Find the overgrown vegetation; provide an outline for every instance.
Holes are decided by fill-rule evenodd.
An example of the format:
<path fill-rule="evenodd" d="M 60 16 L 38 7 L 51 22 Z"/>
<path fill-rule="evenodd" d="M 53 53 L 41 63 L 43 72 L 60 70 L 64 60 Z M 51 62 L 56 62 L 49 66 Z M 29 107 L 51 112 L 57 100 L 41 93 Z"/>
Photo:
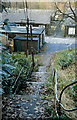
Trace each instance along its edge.
<path fill-rule="evenodd" d="M 20 53 L 14 53 L 10 54 L 9 51 L 3 51 L 2 56 L 2 82 L 3 88 L 2 86 L 3 90 L 3 93 L 7 94 L 11 94 L 13 91 L 12 87 L 14 82 L 15 82 L 16 79 L 19 73 L 23 66 L 24 68 L 21 75 L 20 74 L 19 80 L 20 78 L 18 85 L 22 87 L 19 88 L 21 89 L 26 87 L 26 80 L 27 82 L 30 78 L 31 72 L 31 63 L 30 65 L 31 61 L 31 56 L 28 57 L 30 58 L 26 58 L 26 55 L 23 53 L 18 54 Z"/>
<path fill-rule="evenodd" d="M 76 79 L 76 75 L 75 71 L 76 71 L 75 67 L 76 63 L 75 59 L 76 57 L 76 53 L 75 49 L 70 49 L 66 50 L 63 50 L 59 52 L 55 53 L 55 58 L 53 64 L 53 68 L 56 68 L 58 73 L 57 72 L 57 77 L 58 85 L 57 83 L 58 87 L 58 99 L 60 94 L 60 93 L 63 88 L 67 85 L 75 81 Z M 77 106 L 77 101 L 76 103 L 77 99 L 77 84 L 74 85 L 70 87 L 65 91 L 63 96 L 62 97 L 62 102 L 64 106 L 68 109 L 69 108 L 76 108 Z M 74 119 L 76 116 L 75 112 L 71 112 L 67 114 L 68 113 L 66 113 L 69 118 L 71 118 L 71 114 L 72 115 Z M 53 86 L 54 83 L 50 85 L 52 86 L 50 87 L 52 87 L 54 91 L 54 86 L 53 88 L 54 84 Z M 50 72 L 52 69 L 52 65 L 50 68 Z M 48 78 L 52 80 L 50 76 L 50 78 Z M 51 83 L 51 81 L 49 82 Z"/>
<path fill-rule="evenodd" d="M 55 68 L 58 70 L 58 89 L 61 89 L 66 85 L 74 81 L 75 81 L 75 73 L 76 75 L 75 70 L 75 49 L 70 49 L 68 50 L 64 50 L 58 53 L 56 53 L 56 55 L 53 66 Z M 69 88 L 68 92 L 73 89 Z M 72 95 L 74 95 L 74 92 L 72 92 Z M 70 94 L 71 96 L 71 93 Z"/>

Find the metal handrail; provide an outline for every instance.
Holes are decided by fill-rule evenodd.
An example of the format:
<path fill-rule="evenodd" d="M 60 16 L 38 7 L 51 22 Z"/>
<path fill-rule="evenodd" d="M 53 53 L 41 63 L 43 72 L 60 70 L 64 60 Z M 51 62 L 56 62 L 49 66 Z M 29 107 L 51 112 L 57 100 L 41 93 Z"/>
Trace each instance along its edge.
<path fill-rule="evenodd" d="M 57 71 L 56 68 L 54 72 L 55 82 L 55 97 L 56 99 L 55 104 L 55 108 L 57 114 L 58 112 L 57 111 L 56 104 L 56 100 L 59 104 L 59 114 L 58 114 L 60 117 L 61 113 L 61 107 L 66 111 L 70 112 L 73 111 L 77 110 L 77 108 L 70 109 L 66 109 L 61 102 L 61 98 L 63 93 L 66 89 L 72 85 L 76 84 L 77 82 L 77 81 L 73 82 L 74 83 L 69 84 L 62 89 L 64 90 L 61 91 L 59 99 L 58 100 L 57 93 Z"/>

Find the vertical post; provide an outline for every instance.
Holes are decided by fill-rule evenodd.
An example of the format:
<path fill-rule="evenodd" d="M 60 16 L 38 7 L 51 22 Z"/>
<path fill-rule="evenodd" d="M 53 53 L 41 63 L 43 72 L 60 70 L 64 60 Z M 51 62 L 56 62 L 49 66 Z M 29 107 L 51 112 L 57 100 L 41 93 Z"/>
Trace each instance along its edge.
<path fill-rule="evenodd" d="M 31 46 L 32 58 L 32 63 L 33 69 L 35 65 L 34 61 L 34 57 L 33 46 L 32 39 L 33 41 L 32 32 L 32 26 L 30 24 L 30 28 L 31 40 L 31 44 L 32 48 Z"/>
<path fill-rule="evenodd" d="M 41 39 L 39 34 L 39 36 L 39 48 L 40 50 L 40 45 Z"/>
<path fill-rule="evenodd" d="M 60 104 L 61 100 L 59 98 L 59 120 L 60 120 L 61 112 L 61 108 Z"/>
<path fill-rule="evenodd" d="M 17 0 L 16 2 L 16 13 L 17 11 Z"/>
<path fill-rule="evenodd" d="M 26 25 L 27 33 L 27 39 L 26 50 L 27 48 L 26 53 L 26 57 L 28 57 L 29 50 L 28 45 L 28 40 L 29 28 L 29 21 L 28 14 L 28 10 L 27 10 L 28 8 L 27 4 L 27 0 L 25 0 L 25 3 L 26 7 L 25 5 L 26 9 L 27 21 L 27 27 Z M 24 7 L 24 4 L 23 5 Z M 24 11 L 25 13 L 25 10 Z M 25 16 L 25 18 L 26 18 L 26 17 Z"/>
<path fill-rule="evenodd" d="M 34 53 L 32 48 L 32 63 L 33 69 L 35 65 L 34 60 Z"/>
<path fill-rule="evenodd" d="M 28 25 L 27 27 L 27 48 L 26 53 L 26 57 L 28 57 Z"/>
<path fill-rule="evenodd" d="M 30 25 L 30 29 L 31 37 L 31 43 L 32 41 L 32 25 Z M 33 46 L 32 45 L 32 47 L 33 47 Z"/>
<path fill-rule="evenodd" d="M 27 28 L 26 26 L 27 30 L 27 47 L 26 56 L 28 57 L 29 50 L 27 49 L 29 49 L 28 46 L 28 40 L 29 28 L 29 19 L 27 17 Z"/>
<path fill-rule="evenodd" d="M 30 29 L 31 41 L 31 50 L 33 48 L 33 44 L 32 39 L 33 41 L 32 32 L 32 26 L 30 24 Z"/>

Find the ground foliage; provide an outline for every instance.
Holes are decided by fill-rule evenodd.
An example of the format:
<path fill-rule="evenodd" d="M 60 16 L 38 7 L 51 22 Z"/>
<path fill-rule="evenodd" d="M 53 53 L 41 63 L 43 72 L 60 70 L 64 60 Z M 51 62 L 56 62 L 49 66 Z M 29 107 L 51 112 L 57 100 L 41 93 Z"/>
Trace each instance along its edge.
<path fill-rule="evenodd" d="M 74 75 L 76 75 L 75 70 L 75 63 L 76 65 L 75 57 L 76 59 L 75 49 L 71 49 L 67 50 L 64 50 L 56 54 L 56 57 L 54 63 L 54 67 L 58 69 L 58 82 L 61 83 L 57 86 L 60 87 L 60 85 L 63 86 L 62 88 L 66 85 L 74 81 L 75 81 L 76 77 L 75 79 L 76 76 Z M 71 90 L 71 92 L 74 96 L 75 91 L 74 93 L 74 88 L 75 88 L 74 86 Z"/>
<path fill-rule="evenodd" d="M 30 58 L 26 58 L 26 55 L 23 53 L 14 53 L 10 54 L 9 51 L 7 51 L 3 50 L 2 57 L 2 84 L 3 88 L 2 86 L 3 90 L 3 93 L 7 94 L 11 94 L 12 92 L 12 86 L 17 77 L 19 73 L 23 66 L 24 68 L 22 72 L 22 75 L 21 73 L 19 80 L 20 78 L 19 84 L 18 82 L 19 86 L 27 87 L 26 86 L 26 82 L 29 78 L 30 80 L 30 73 L 31 75 L 30 66 L 31 68 L 30 64 L 31 60 L 30 62 Z"/>
<path fill-rule="evenodd" d="M 75 68 L 76 64 L 76 50 L 74 49 L 69 49 L 67 50 L 63 50 L 59 52 L 55 53 L 55 58 L 53 64 L 53 68 L 56 68 L 57 70 L 57 77 L 58 85 L 57 83 L 58 87 L 58 97 L 59 97 L 61 90 L 67 85 L 75 81 L 77 77 L 76 76 L 76 66 Z M 65 90 L 64 94 L 62 98 L 63 105 L 68 109 L 69 108 L 76 108 L 77 106 L 77 84 L 74 85 L 70 87 L 66 90 Z M 76 116 L 74 115 L 76 115 L 75 112 L 69 112 L 71 113 L 66 114 L 68 113 L 65 114 L 69 116 L 69 118 L 72 116 L 74 120 Z M 52 66 L 51 67 L 52 69 Z"/>

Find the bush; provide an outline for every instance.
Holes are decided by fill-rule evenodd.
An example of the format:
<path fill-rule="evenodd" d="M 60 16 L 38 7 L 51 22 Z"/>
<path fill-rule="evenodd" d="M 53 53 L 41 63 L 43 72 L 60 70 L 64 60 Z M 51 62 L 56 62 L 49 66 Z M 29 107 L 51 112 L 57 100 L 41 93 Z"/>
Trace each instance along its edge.
<path fill-rule="evenodd" d="M 60 56 L 59 57 L 58 61 L 58 65 L 61 66 L 62 70 L 63 69 L 69 66 L 70 65 L 74 64 L 75 62 L 75 52 L 69 52 L 71 53 L 67 52 L 62 52 Z"/>

